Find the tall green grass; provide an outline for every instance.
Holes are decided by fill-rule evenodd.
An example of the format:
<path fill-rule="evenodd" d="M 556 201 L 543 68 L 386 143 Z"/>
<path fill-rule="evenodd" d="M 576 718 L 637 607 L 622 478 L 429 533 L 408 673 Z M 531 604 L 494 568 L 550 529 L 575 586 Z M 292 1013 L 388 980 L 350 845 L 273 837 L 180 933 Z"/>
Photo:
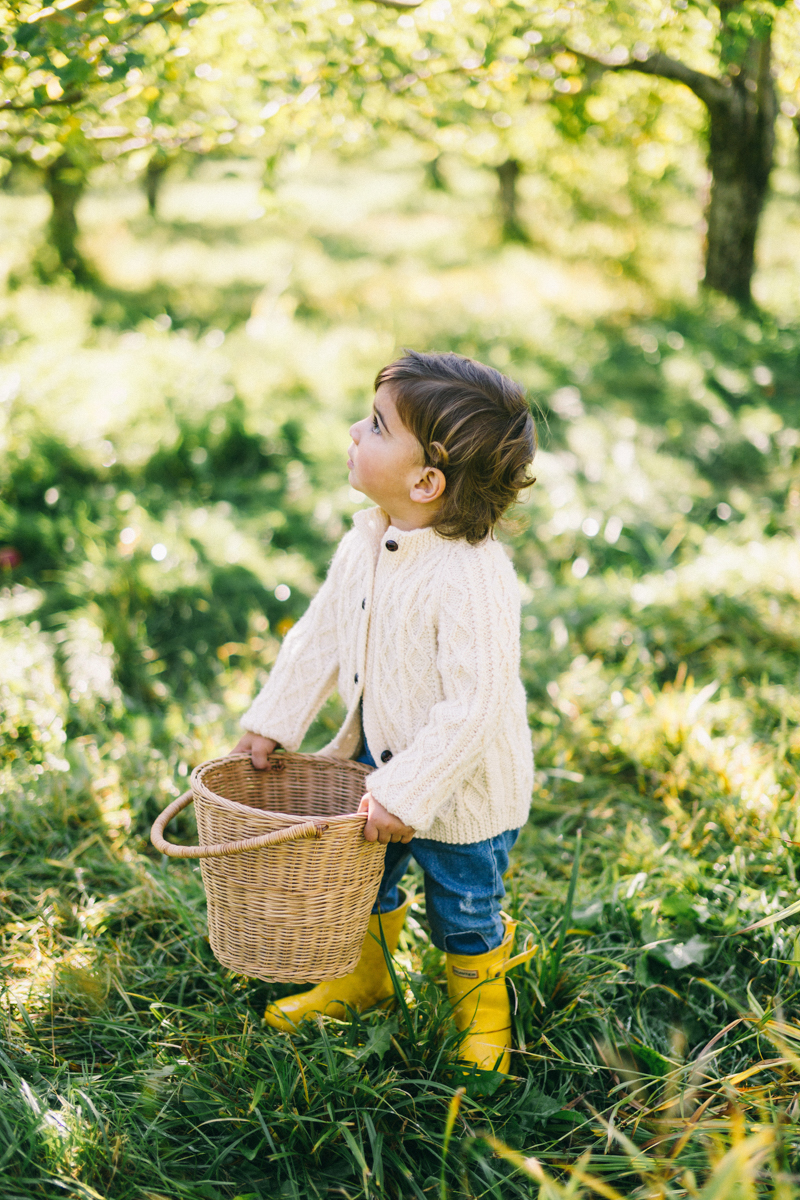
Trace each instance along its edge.
<path fill-rule="evenodd" d="M 24 282 L 4 296 L 0 626 L 2 1041 L 0 1048 L 0 1197 L 122 1200 L 344 1197 L 788 1197 L 798 1194 L 800 1043 L 797 913 L 800 519 L 797 461 L 800 327 L 772 316 L 742 318 L 725 306 L 657 304 L 632 316 L 623 289 L 605 315 L 541 302 L 539 260 L 530 250 L 466 252 L 480 214 L 457 195 L 437 197 L 437 242 L 407 173 L 386 173 L 386 199 L 351 187 L 367 215 L 345 245 L 323 184 L 309 175 L 301 221 L 294 193 L 260 225 L 265 283 L 245 325 L 227 316 L 230 235 L 203 250 L 223 282 L 202 287 L 202 319 L 167 286 L 172 328 L 130 296 L 114 315 L 105 301 Z M 465 1076 L 421 899 L 415 902 L 398 958 L 399 1002 L 392 1013 L 307 1023 L 293 1039 L 261 1027 L 264 1004 L 291 989 L 230 976 L 209 953 L 199 872 L 158 858 L 147 841 L 151 820 L 183 788 L 191 766 L 233 745 L 237 719 L 314 588 L 355 507 L 342 470 L 348 423 L 365 409 L 375 369 L 404 343 L 474 352 L 524 379 L 543 411 L 539 480 L 511 545 L 523 589 L 523 672 L 539 772 L 532 813 L 513 857 L 508 906 L 536 955 L 512 975 L 515 1000 L 513 1076 Z M 179 243 L 185 232 L 132 219 L 126 235 L 159 247 Z M 332 701 L 309 732 L 308 747 L 321 746 L 340 715 Z M 176 837 L 194 837 L 191 815 L 176 821 Z M 437 282 L 439 301 L 428 301 L 421 280 Z"/>

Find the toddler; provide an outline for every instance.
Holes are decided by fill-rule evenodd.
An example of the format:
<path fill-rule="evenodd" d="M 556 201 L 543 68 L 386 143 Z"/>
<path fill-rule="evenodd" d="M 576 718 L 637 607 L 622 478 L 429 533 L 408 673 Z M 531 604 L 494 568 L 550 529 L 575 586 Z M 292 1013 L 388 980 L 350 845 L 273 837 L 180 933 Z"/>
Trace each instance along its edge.
<path fill-rule="evenodd" d="M 335 553 L 326 579 L 305 614 L 287 634 L 267 683 L 241 721 L 246 732 L 234 750 L 249 753 L 257 769 L 278 746 L 294 752 L 324 700 L 337 688 L 348 710 L 342 727 L 323 753 L 371 766 L 359 811 L 367 814 L 364 838 L 387 844 L 385 870 L 359 963 L 351 974 L 270 1005 L 264 1017 L 269 1026 L 290 1031 L 311 1014 L 345 1015 L 347 1006 L 358 1011 L 387 1000 L 393 991 L 380 940 L 379 921 L 390 952 L 396 950 L 409 900 L 398 886 L 413 856 L 424 871 L 426 906 L 434 944 L 446 953 L 448 990 L 462 1038 L 460 1058 L 481 1068 L 508 1070 L 511 1024 L 505 973 L 509 966 L 515 926 L 500 912 L 509 852 L 529 812 L 534 763 L 519 667 L 519 594 L 513 566 L 492 531 L 526 486 L 535 449 L 534 423 L 521 388 L 496 370 L 456 354 L 408 352 L 379 372 L 371 415 L 352 426 L 348 465 L 350 484 L 377 506 L 358 513 Z"/>

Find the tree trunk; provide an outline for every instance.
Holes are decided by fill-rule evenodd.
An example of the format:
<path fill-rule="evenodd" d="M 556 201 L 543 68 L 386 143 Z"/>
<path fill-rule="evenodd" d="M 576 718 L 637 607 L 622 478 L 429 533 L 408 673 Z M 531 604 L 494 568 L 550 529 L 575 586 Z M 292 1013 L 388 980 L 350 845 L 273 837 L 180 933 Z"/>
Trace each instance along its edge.
<path fill-rule="evenodd" d="M 449 185 L 442 171 L 441 164 L 441 155 L 438 155 L 425 163 L 425 172 L 428 185 L 432 190 L 449 191 Z"/>
<path fill-rule="evenodd" d="M 507 242 L 517 242 L 528 243 L 530 239 L 520 222 L 517 211 L 517 182 L 522 170 L 519 162 L 514 159 L 509 159 L 496 167 L 496 171 L 499 183 L 499 196 L 502 226 L 502 241 Z"/>
<path fill-rule="evenodd" d="M 73 160 L 66 151 L 45 168 L 45 185 L 51 199 L 52 207 L 48 225 L 48 241 L 56 256 L 59 267 L 71 273 L 77 284 L 88 287 L 93 281 L 93 275 L 82 256 L 77 245 L 79 232 L 76 215 L 76 209 L 86 187 L 86 174 Z"/>
<path fill-rule="evenodd" d="M 756 31 L 743 42 L 740 15 L 743 0 L 717 0 L 721 18 L 719 35 L 722 62 L 729 64 L 718 79 L 658 51 L 641 60 L 606 67 L 613 70 L 632 70 L 678 81 L 690 88 L 707 107 L 710 119 L 708 163 L 713 176 L 708 210 L 704 285 L 719 291 L 746 306 L 752 303 L 751 288 L 757 231 L 767 192 L 774 155 L 777 103 L 771 68 L 771 31 L 767 20 L 759 21 Z"/>
<path fill-rule="evenodd" d="M 143 183 L 148 207 L 148 211 L 151 217 L 155 218 L 158 210 L 158 200 L 160 192 L 170 161 L 162 155 L 156 154 L 149 159 L 145 172 Z"/>
<path fill-rule="evenodd" d="M 751 41 L 747 58 L 739 75 L 735 76 L 723 101 L 709 103 L 710 133 L 708 161 L 712 176 L 711 194 L 708 212 L 704 285 L 719 291 L 744 305 L 752 303 L 751 282 L 755 264 L 755 245 L 761 214 L 766 200 L 774 153 L 777 105 L 770 69 L 770 42 L 767 38 Z"/>

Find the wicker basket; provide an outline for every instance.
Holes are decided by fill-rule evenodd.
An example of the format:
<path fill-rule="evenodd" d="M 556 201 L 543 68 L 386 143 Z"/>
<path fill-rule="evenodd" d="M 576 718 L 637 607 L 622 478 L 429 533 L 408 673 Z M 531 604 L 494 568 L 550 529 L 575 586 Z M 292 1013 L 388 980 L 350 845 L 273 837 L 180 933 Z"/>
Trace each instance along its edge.
<path fill-rule="evenodd" d="M 191 774 L 191 790 L 172 803 L 155 822 L 150 836 L 155 847 L 174 858 L 199 858 L 207 898 L 210 945 L 219 962 L 237 973 L 270 981 L 313 982 L 343 977 L 356 966 L 383 871 L 385 846 L 363 840 L 366 815 L 356 813 L 369 767 L 324 756 L 282 753 L 270 756 L 266 771 L 253 769 L 249 755 L 234 755 L 201 764 Z M 194 799 L 200 846 L 178 846 L 164 840 L 164 827 Z"/>

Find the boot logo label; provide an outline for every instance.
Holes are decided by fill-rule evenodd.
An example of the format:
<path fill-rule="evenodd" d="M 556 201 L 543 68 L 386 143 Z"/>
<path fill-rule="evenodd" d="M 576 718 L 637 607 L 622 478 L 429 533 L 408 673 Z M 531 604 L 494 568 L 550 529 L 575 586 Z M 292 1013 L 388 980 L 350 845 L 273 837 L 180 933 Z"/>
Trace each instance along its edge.
<path fill-rule="evenodd" d="M 477 979 L 480 973 L 476 970 L 464 969 L 457 966 L 452 966 L 452 974 L 460 978 L 471 979 Z"/>

